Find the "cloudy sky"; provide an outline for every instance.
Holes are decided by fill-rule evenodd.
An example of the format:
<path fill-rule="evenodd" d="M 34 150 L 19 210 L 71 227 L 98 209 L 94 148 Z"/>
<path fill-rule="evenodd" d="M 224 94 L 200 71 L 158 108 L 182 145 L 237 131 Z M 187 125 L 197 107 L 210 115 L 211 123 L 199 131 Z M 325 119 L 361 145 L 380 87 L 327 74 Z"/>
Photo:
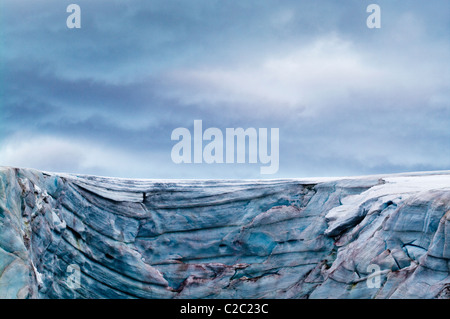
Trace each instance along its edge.
<path fill-rule="evenodd" d="M 27 167 L 51 171 L 140 178 L 263 178 L 359 175 L 397 172 L 450 169 L 450 1 L 414 0 L 291 0 L 201 0 L 60 1 L 2 0 L 0 6 L 0 165 Z M 171 159 L 171 132 L 179 126 L 193 130 L 193 121 L 201 118 L 204 128 L 280 128 L 280 167 L 277 175 L 261 176 L 259 164 L 174 164 Z M 71 2 L 81 6 L 81 29 L 68 29 L 66 8 Z M 381 6 L 381 29 L 368 29 L 366 7 L 375 2 Z"/>

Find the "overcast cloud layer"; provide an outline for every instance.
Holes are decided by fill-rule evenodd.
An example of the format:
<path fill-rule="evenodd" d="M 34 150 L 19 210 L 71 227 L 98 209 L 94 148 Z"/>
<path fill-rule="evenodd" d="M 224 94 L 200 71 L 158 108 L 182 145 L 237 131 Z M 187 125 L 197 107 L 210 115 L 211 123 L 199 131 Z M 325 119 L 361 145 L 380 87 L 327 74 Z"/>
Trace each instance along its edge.
<path fill-rule="evenodd" d="M 140 178 L 260 178 L 352 175 L 450 169 L 450 1 L 384 0 L 373 1 L 353 0 L 185 1 L 162 0 L 140 1 L 45 1 L 3 0 L 0 5 L 0 164 L 53 171 Z M 202 119 L 204 127 L 280 128 L 280 169 L 276 175 L 259 176 L 259 164 L 173 164 L 170 155 L 174 142 L 170 139 L 172 130 L 178 127 L 193 129 L 194 119 Z M 66 6 L 76 2 L 82 9 L 82 28 L 77 30 L 66 28 Z M 382 29 L 366 28 L 366 6 L 375 2 L 382 8 Z"/>

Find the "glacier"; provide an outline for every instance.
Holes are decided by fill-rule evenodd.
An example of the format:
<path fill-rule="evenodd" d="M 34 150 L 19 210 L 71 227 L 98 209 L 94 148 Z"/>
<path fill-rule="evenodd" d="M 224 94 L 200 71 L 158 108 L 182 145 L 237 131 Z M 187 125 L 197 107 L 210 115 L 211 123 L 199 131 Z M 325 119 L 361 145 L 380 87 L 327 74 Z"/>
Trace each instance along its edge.
<path fill-rule="evenodd" d="M 346 298 L 450 298 L 450 171 L 397 174 L 355 177 L 263 180 L 148 180 L 111 178 L 70 174 L 61 174 L 0 166 L 0 298 L 48 298 L 52 299 L 91 298 L 297 298 L 305 299 Z M 69 280 L 74 270 L 79 272 L 79 285 L 73 287 Z M 379 284 L 372 285 L 375 277 Z"/>

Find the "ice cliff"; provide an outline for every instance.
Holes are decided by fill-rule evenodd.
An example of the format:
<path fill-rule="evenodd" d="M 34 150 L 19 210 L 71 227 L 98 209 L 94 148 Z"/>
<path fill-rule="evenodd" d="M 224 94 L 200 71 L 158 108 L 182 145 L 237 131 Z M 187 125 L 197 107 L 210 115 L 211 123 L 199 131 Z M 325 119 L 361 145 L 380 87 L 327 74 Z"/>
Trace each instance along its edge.
<path fill-rule="evenodd" d="M 46 173 L 33 170 L 2 167 L 0 171 L 0 298 L 450 298 L 450 172 L 442 172 L 333 179 L 216 181 L 132 180 Z M 79 286 L 72 286 L 68 280 L 74 269 L 79 271 Z"/>

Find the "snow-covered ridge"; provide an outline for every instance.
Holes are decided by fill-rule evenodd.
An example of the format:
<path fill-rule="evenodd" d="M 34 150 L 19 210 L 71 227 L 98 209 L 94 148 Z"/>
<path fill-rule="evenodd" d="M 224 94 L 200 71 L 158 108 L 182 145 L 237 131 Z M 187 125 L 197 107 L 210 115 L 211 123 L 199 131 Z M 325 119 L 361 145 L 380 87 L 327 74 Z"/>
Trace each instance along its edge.
<path fill-rule="evenodd" d="M 450 171 L 355 177 L 266 180 L 136 180 L 40 172 L 35 170 L 3 167 L 0 171 L 0 297 L 7 298 L 443 298 L 448 298 L 450 291 Z M 71 284 L 70 264 L 80 270 L 78 287 Z M 374 264 L 378 269 L 379 287 L 368 284 Z"/>

